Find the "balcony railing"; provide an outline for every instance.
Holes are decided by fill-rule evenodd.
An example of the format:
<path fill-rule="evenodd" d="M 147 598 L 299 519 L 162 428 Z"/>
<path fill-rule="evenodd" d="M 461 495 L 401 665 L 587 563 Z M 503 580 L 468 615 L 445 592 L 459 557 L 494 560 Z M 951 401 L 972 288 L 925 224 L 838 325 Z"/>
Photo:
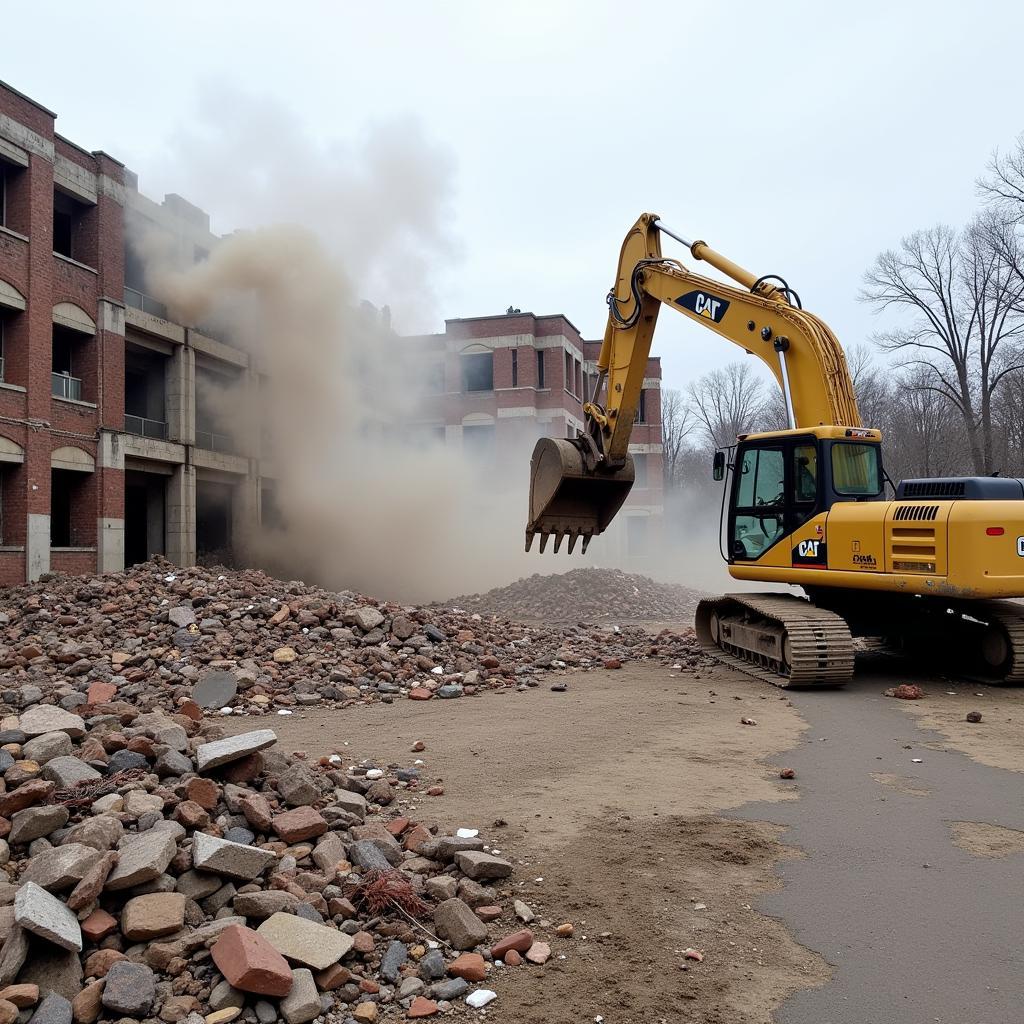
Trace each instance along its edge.
<path fill-rule="evenodd" d="M 159 420 L 126 414 L 124 419 L 126 432 L 149 438 L 163 440 L 167 439 L 167 423 Z"/>
<path fill-rule="evenodd" d="M 167 307 L 151 297 L 137 290 L 125 287 L 124 292 L 126 304 L 147 313 L 164 319 L 168 319 Z"/>
<path fill-rule="evenodd" d="M 195 442 L 197 447 L 207 450 L 228 454 L 235 454 L 235 447 L 233 439 L 230 435 L 196 429 Z"/>
<path fill-rule="evenodd" d="M 53 396 L 78 401 L 82 401 L 82 379 L 75 378 L 66 373 L 52 372 L 51 377 L 51 390 Z"/>

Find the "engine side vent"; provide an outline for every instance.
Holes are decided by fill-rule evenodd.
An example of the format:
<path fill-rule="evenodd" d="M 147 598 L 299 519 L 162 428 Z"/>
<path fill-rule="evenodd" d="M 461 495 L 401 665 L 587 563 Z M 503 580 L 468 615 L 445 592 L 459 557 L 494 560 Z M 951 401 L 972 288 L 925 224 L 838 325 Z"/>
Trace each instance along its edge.
<path fill-rule="evenodd" d="M 893 518 L 897 521 L 932 521 L 936 519 L 938 514 L 939 506 L 935 505 L 903 505 L 896 508 Z"/>
<path fill-rule="evenodd" d="M 924 481 L 906 481 L 903 485 L 903 497 L 909 497 L 955 498 L 965 496 L 965 480 L 926 480 Z"/>

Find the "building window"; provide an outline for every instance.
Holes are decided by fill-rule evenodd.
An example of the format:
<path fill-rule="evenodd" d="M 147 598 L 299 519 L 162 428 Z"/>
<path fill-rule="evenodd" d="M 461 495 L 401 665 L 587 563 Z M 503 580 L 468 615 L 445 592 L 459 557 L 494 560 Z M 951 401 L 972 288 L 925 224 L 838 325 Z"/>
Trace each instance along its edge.
<path fill-rule="evenodd" d="M 493 390 L 493 352 L 467 354 L 461 357 L 463 392 L 484 392 Z"/>
<path fill-rule="evenodd" d="M 646 409 L 646 390 L 642 389 L 640 393 L 638 406 L 634 418 L 634 424 L 642 424 L 647 422 Z"/>
<path fill-rule="evenodd" d="M 445 392 L 445 366 L 443 360 L 439 360 L 429 364 L 427 371 L 427 388 L 430 393 L 439 394 Z"/>
<path fill-rule="evenodd" d="M 77 201 L 67 194 L 55 190 L 53 209 L 53 251 L 63 256 L 81 261 L 84 254 L 80 250 L 78 240 L 83 221 L 89 210 L 87 205 Z"/>
<path fill-rule="evenodd" d="M 627 530 L 627 553 L 631 556 L 639 556 L 646 555 L 648 551 L 649 527 L 649 518 L 645 516 L 630 516 L 626 518 Z"/>
<path fill-rule="evenodd" d="M 52 394 L 57 397 L 79 401 L 83 400 L 82 380 L 80 375 L 76 375 L 81 359 L 82 336 L 71 330 L 55 326 L 52 335 Z"/>
<path fill-rule="evenodd" d="M 537 388 L 542 389 L 546 387 L 545 380 L 545 354 L 543 350 L 536 351 L 537 365 Z"/>
<path fill-rule="evenodd" d="M 518 353 L 517 349 L 511 349 L 511 386 L 514 388 L 518 387 Z"/>
<path fill-rule="evenodd" d="M 5 333 L 7 328 L 8 315 L 4 310 L 0 310 L 0 383 L 6 379 L 4 375 Z"/>
<path fill-rule="evenodd" d="M 8 170 L 8 165 L 0 160 L 0 225 L 7 226 L 7 216 Z"/>
<path fill-rule="evenodd" d="M 62 548 L 85 545 L 89 538 L 79 535 L 81 514 L 82 504 L 86 497 L 85 491 L 90 474 L 70 470 L 54 469 L 51 472 L 51 499 L 50 506 L 51 547 Z"/>
<path fill-rule="evenodd" d="M 494 424 L 472 424 L 463 426 L 463 452 L 471 458 L 486 460 L 493 456 L 495 444 L 496 429 Z"/>
<path fill-rule="evenodd" d="M 582 363 L 578 360 L 574 360 L 574 370 L 575 392 L 576 396 L 582 400 L 583 392 Z"/>
<path fill-rule="evenodd" d="M 633 454 L 632 457 L 635 472 L 634 483 L 637 488 L 646 488 L 648 485 L 648 458 L 647 454 Z"/>
<path fill-rule="evenodd" d="M 574 392 L 574 380 L 573 359 L 570 353 L 564 352 L 564 361 L 565 367 L 564 386 L 565 390 L 571 394 Z"/>
<path fill-rule="evenodd" d="M 165 367 L 166 357 L 128 344 L 125 350 L 125 428 L 127 432 L 162 440 L 167 438 L 167 426 L 165 408 Z"/>

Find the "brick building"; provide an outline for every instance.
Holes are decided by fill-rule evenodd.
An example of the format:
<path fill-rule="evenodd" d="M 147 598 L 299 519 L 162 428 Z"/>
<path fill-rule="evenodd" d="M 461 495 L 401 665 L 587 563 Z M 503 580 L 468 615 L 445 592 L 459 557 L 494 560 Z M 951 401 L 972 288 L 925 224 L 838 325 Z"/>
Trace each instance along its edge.
<path fill-rule="evenodd" d="M 522 465 L 524 476 L 530 453 L 538 436 L 575 437 L 583 427 L 582 402 L 593 395 L 601 342 L 583 339 L 575 326 L 563 314 L 543 315 L 510 311 L 504 315 L 446 320 L 444 333 L 406 340 L 415 350 L 422 371 L 434 392 L 419 427 L 449 445 L 460 445 L 470 456 L 478 454 L 493 465 Z M 641 401 L 629 446 L 636 468 L 636 482 L 624 510 L 600 543 L 589 550 L 594 557 L 650 568 L 663 513 L 663 483 L 660 405 L 661 367 L 658 357 L 648 359 Z M 500 459 L 489 458 L 500 450 Z"/>
<path fill-rule="evenodd" d="M 265 385 L 265 367 L 210 329 L 176 323 L 147 289 L 136 239 L 155 236 L 180 267 L 204 260 L 217 242 L 205 213 L 175 194 L 157 203 L 139 193 L 136 176 L 104 152 L 88 152 L 54 132 L 54 113 L 0 82 L 0 585 L 34 579 L 51 570 L 78 573 L 114 571 L 159 552 L 182 566 L 215 556 L 229 561 L 248 528 L 276 515 L 271 448 L 265 436 L 232 437 L 218 414 L 219 395 L 240 389 L 255 397 Z M 567 437 L 582 426 L 581 399 L 592 380 L 599 343 L 584 341 L 565 316 L 512 315 L 447 321 L 445 334 L 401 341 L 420 352 L 432 391 L 423 429 L 472 451 L 508 441 L 522 445 L 526 455 L 540 432 Z M 638 479 L 616 549 L 641 554 L 661 507 L 660 366 L 651 359 L 642 412 L 633 440 Z"/>

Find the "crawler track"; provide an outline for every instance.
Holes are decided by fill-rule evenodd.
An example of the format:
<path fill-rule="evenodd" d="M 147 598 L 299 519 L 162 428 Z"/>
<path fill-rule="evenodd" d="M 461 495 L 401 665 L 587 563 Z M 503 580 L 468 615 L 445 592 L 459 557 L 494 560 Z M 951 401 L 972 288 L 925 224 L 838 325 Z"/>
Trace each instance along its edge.
<path fill-rule="evenodd" d="M 1001 684 L 1017 684 L 1024 683 L 1024 606 L 1010 601 L 993 600 L 974 603 L 965 608 L 965 614 L 985 622 L 1001 631 L 1008 650 L 1006 660 L 1000 673 L 993 677 L 983 677 L 985 682 Z"/>
<path fill-rule="evenodd" d="M 732 594 L 699 602 L 696 614 L 696 634 L 703 648 L 717 659 L 742 671 L 777 686 L 835 687 L 851 679 L 854 663 L 854 643 L 847 623 L 840 615 L 817 607 L 798 597 L 769 594 Z M 747 632 L 760 631 L 764 641 L 757 650 L 728 641 L 729 626 L 740 626 Z M 718 637 L 714 635 L 714 616 L 719 622 Z M 1024 624 L 1022 620 L 1022 638 L 1024 642 Z"/>

